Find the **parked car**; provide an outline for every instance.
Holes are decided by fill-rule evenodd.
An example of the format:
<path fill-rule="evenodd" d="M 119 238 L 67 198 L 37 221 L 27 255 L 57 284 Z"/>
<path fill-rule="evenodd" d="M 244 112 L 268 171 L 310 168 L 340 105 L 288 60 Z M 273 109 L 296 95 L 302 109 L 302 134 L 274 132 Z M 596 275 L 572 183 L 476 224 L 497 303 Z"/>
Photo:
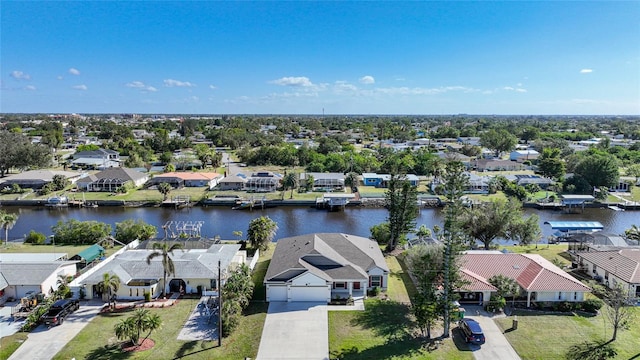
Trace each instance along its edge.
<path fill-rule="evenodd" d="M 464 318 L 459 321 L 458 325 L 462 332 L 464 336 L 467 343 L 471 343 L 481 345 L 485 343 L 485 337 L 481 328 L 478 322 L 472 319 L 468 318 Z"/>
<path fill-rule="evenodd" d="M 63 299 L 55 302 L 51 305 L 49 309 L 40 319 L 42 323 L 48 326 L 59 325 L 63 323 L 66 316 L 75 311 L 79 309 L 79 301 L 74 299 Z"/>

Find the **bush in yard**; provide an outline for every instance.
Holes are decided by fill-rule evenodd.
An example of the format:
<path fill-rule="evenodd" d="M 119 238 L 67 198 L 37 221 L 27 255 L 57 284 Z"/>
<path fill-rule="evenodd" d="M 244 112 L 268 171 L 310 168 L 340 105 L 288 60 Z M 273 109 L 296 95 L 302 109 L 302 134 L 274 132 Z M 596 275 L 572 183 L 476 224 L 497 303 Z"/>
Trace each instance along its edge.
<path fill-rule="evenodd" d="M 29 243 L 39 245 L 41 245 L 45 243 L 46 237 L 43 233 L 36 232 L 32 230 L 31 230 L 25 239 L 25 243 Z"/>
<path fill-rule="evenodd" d="M 501 311 L 506 306 L 506 302 L 505 298 L 496 294 L 492 294 L 489 303 L 486 308 L 486 310 L 490 312 L 494 312 Z"/>
<path fill-rule="evenodd" d="M 376 287 L 374 287 L 368 291 L 368 296 L 372 296 L 374 297 L 379 295 L 381 290 L 380 289 L 377 285 Z"/>
<path fill-rule="evenodd" d="M 582 309 L 586 312 L 596 313 L 601 309 L 604 304 L 605 303 L 601 300 L 597 298 L 592 298 L 585 300 L 582 304 Z"/>

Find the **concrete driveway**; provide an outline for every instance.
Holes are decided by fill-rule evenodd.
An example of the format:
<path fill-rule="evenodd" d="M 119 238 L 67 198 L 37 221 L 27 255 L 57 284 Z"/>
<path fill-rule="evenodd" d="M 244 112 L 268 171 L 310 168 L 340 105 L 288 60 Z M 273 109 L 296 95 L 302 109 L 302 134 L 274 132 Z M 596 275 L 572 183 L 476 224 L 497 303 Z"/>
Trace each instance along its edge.
<path fill-rule="evenodd" d="M 8 360 L 21 360 L 25 359 L 36 360 L 47 360 L 51 359 L 72 339 L 88 324 L 104 305 L 104 303 L 90 303 L 81 306 L 79 310 L 67 316 L 62 325 L 49 328 L 41 324 L 29 334 L 27 339 L 12 355 Z"/>
<path fill-rule="evenodd" d="M 328 337 L 328 312 L 326 303 L 284 302 L 270 302 L 263 330 L 257 358 L 259 360 L 283 359 L 310 360 L 320 360 L 329 359 Z"/>
<path fill-rule="evenodd" d="M 471 316 L 464 316 L 476 320 L 480 325 L 485 335 L 485 344 L 481 346 L 468 344 L 470 348 L 473 352 L 474 358 L 477 360 L 520 360 L 520 358 L 499 328 L 495 323 L 491 317 L 484 316 L 481 311 L 479 315 Z"/>

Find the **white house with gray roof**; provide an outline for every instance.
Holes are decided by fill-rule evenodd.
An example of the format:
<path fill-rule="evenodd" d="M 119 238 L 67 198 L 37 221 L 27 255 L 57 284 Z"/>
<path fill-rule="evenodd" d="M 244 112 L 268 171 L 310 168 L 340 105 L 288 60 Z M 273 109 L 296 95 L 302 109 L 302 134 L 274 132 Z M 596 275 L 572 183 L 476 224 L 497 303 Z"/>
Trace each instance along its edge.
<path fill-rule="evenodd" d="M 45 254 L 34 254 L 33 258 L 29 259 L 29 254 L 2 254 L 0 257 L 0 303 L 4 303 L 9 298 L 14 298 L 18 299 L 24 296 L 28 291 L 41 292 L 46 295 L 50 295 L 53 291 L 57 290 L 58 284 L 58 276 L 71 276 L 76 274 L 76 261 L 60 261 L 55 259 L 67 257 L 59 257 L 55 255 L 49 256 L 39 256 Z"/>
<path fill-rule="evenodd" d="M 368 289 L 376 287 L 387 289 L 389 271 L 382 253 L 377 243 L 367 238 L 339 233 L 316 233 L 279 239 L 265 277 L 266 295 L 267 301 L 299 301 L 330 302 L 333 297 L 348 298 L 364 298 Z"/>
<path fill-rule="evenodd" d="M 598 281 L 609 287 L 621 286 L 628 291 L 629 296 L 635 298 L 640 302 L 640 248 L 626 248 L 604 251 L 596 251 L 580 252 L 576 254 L 579 268 L 586 272 Z"/>
<path fill-rule="evenodd" d="M 246 251 L 240 249 L 240 245 L 234 244 L 216 244 L 206 249 L 175 250 L 170 256 L 175 266 L 175 274 L 168 274 L 166 288 L 167 292 L 175 292 L 196 293 L 208 290 L 215 290 L 219 289 L 218 276 L 218 263 L 220 262 L 222 270 L 222 284 L 224 284 L 225 275 L 241 264 L 246 263 Z M 97 284 L 102 281 L 104 273 L 115 274 L 120 278 L 121 284 L 116 294 L 118 299 L 124 299 L 137 300 L 144 299 L 144 292 L 151 293 L 153 299 L 161 294 L 164 272 L 162 264 L 162 257 L 155 257 L 148 265 L 146 259 L 154 250 L 146 249 L 144 250 L 128 250 L 110 260 L 99 269 L 81 281 L 80 285 L 84 286 L 88 298 L 101 297 L 97 290 Z"/>

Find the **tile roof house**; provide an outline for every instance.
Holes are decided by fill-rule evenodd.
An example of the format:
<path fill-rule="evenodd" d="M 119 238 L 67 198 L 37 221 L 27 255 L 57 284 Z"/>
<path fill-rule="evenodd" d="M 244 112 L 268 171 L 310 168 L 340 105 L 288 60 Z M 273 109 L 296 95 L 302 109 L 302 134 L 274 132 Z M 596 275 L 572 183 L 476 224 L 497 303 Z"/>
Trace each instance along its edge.
<path fill-rule="evenodd" d="M 526 295 L 526 307 L 531 306 L 531 301 L 546 302 L 555 302 L 559 301 L 576 302 L 584 301 L 584 294 L 590 292 L 590 288 L 568 274 L 539 255 L 535 254 L 526 254 L 504 253 L 492 251 L 471 251 L 464 254 L 461 259 L 461 266 L 462 278 L 468 282 L 460 290 L 461 302 L 476 302 L 488 303 L 491 293 L 497 290 L 489 283 L 489 279 L 496 275 L 502 275 L 515 280 Z"/>
<path fill-rule="evenodd" d="M 626 248 L 606 251 L 598 251 L 580 252 L 576 253 L 578 265 L 581 268 L 597 280 L 610 287 L 620 285 L 628 289 L 629 295 L 640 300 L 640 248 Z"/>
<path fill-rule="evenodd" d="M 377 287 L 387 289 L 389 271 L 382 253 L 376 242 L 363 237 L 339 233 L 317 233 L 279 239 L 271 261 L 265 276 L 266 296 L 267 301 L 309 301 L 326 303 L 337 297 L 346 298 L 350 297 L 361 298 L 366 297 L 366 289 Z"/>
<path fill-rule="evenodd" d="M 114 192 L 120 187 L 129 184 L 137 188 L 143 185 L 148 180 L 149 175 L 132 169 L 116 167 L 117 168 L 109 168 L 100 172 L 88 176 L 77 181 L 78 188 L 85 191 L 105 191 Z"/>
<path fill-rule="evenodd" d="M 119 152 L 108 149 L 96 149 L 98 150 L 81 151 L 72 155 L 73 159 L 71 162 L 71 168 L 94 169 L 105 169 L 113 167 L 120 167 L 120 161 Z"/>
<path fill-rule="evenodd" d="M 149 182 L 152 185 L 156 185 L 162 183 L 169 183 L 173 188 L 192 187 L 207 187 L 211 189 L 216 186 L 222 177 L 220 174 L 211 172 L 169 172 L 154 176 Z"/>
<path fill-rule="evenodd" d="M 84 175 L 78 172 L 49 170 L 32 170 L 30 171 L 26 171 L 21 173 L 8 176 L 0 180 L 0 187 L 11 186 L 12 184 L 16 184 L 23 188 L 40 189 L 47 184 L 52 182 L 54 176 L 59 175 L 63 176 L 72 183 L 74 183 Z"/>
<path fill-rule="evenodd" d="M 240 245 L 232 244 L 215 244 L 207 249 L 195 249 L 177 250 L 170 255 L 175 267 L 175 274 L 168 275 L 167 292 L 177 292 L 181 290 L 187 293 L 195 293 L 210 289 L 218 290 L 218 262 L 220 261 L 224 280 L 224 276 L 241 264 L 246 263 L 246 251 L 240 249 Z M 118 299 L 144 299 L 144 292 L 151 293 L 153 299 L 162 293 L 162 283 L 164 274 L 162 262 L 162 257 L 155 257 L 148 266 L 146 259 L 154 250 L 141 249 L 143 250 L 128 250 L 104 262 L 103 266 L 79 282 L 84 288 L 88 298 L 100 297 L 96 286 L 102 279 L 104 273 L 115 274 L 121 279 L 121 285 L 116 295 Z"/>
<path fill-rule="evenodd" d="M 76 261 L 70 261 L 46 260 L 41 256 L 30 257 L 29 254 L 3 254 L 0 258 L 0 303 L 4 303 L 9 297 L 20 299 L 29 291 L 41 292 L 47 296 L 57 289 L 58 285 L 58 275 L 69 276 L 76 274 Z"/>

